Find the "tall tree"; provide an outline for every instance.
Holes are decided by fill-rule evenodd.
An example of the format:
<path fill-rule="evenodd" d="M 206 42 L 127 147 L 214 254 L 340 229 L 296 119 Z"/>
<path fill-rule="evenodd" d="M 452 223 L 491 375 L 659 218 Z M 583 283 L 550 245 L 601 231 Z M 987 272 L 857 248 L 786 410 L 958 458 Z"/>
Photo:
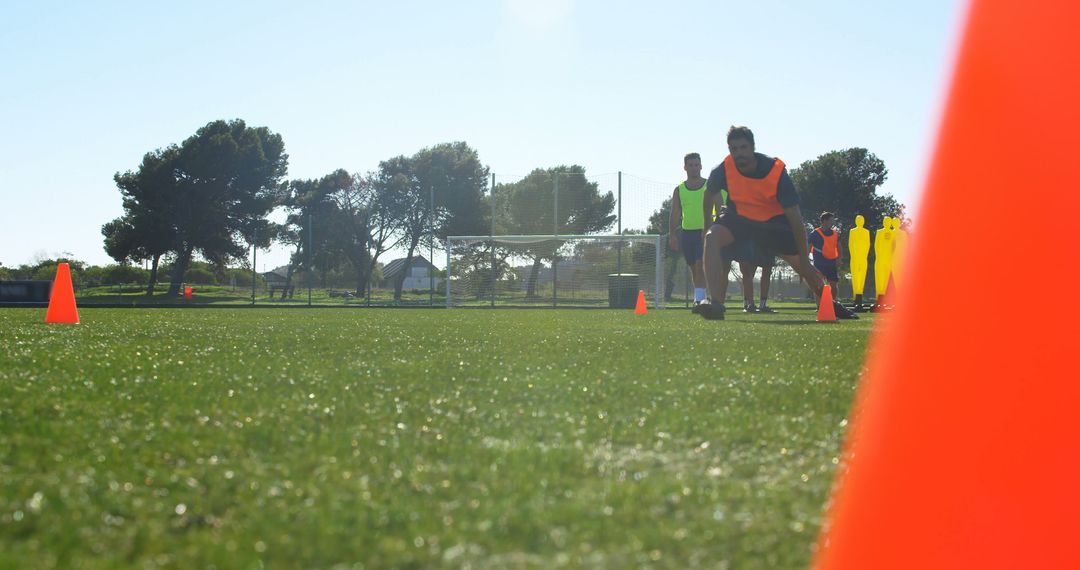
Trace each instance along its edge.
<path fill-rule="evenodd" d="M 114 174 L 114 180 L 122 195 L 124 215 L 105 224 L 102 228 L 106 252 L 116 261 L 123 263 L 147 259 L 151 260 L 151 267 L 146 294 L 152 296 L 158 277 L 158 268 L 162 256 L 175 249 L 178 240 L 173 211 L 176 194 L 176 179 L 174 172 L 180 149 L 174 145 L 145 154 L 138 170 Z"/>
<path fill-rule="evenodd" d="M 490 224 L 490 204 L 486 198 L 489 182 L 490 169 L 481 163 L 478 152 L 462 142 L 440 144 L 420 151 L 412 157 L 413 168 L 422 185 L 432 188 L 435 208 L 436 236 L 440 241 L 451 235 L 477 235 L 487 232 Z"/>
<path fill-rule="evenodd" d="M 240 119 L 229 121 L 214 121 L 201 128 L 181 144 L 147 154 L 138 171 L 115 175 L 115 180 L 124 198 L 125 216 L 103 227 L 112 256 L 129 259 L 136 254 L 159 259 L 163 248 L 175 255 L 169 295 L 178 295 L 184 275 L 196 252 L 219 265 L 246 257 L 248 245 L 267 245 L 275 230 L 264 217 L 281 201 L 284 188 L 279 184 L 287 169 L 287 157 L 281 137 L 264 127 L 250 128 Z"/>
<path fill-rule="evenodd" d="M 850 148 L 844 150 L 832 151 L 804 163 L 791 171 L 791 176 L 800 195 L 804 217 L 810 224 L 817 220 L 821 212 L 828 211 L 834 213 L 840 226 L 844 229 L 854 227 L 854 219 L 857 214 L 864 215 L 868 227 L 880 227 L 884 216 L 899 216 L 904 213 L 903 206 L 891 196 L 878 193 L 878 189 L 887 179 L 888 171 L 883 161 L 865 148 Z"/>
<path fill-rule="evenodd" d="M 349 175 L 342 169 L 329 176 L 327 184 L 334 189 L 328 195 L 335 208 L 335 219 L 333 224 L 337 246 L 352 267 L 356 278 L 355 292 L 358 297 L 364 295 L 370 283 L 372 274 L 379 255 L 385 251 L 385 240 L 380 242 L 373 238 L 373 232 L 378 232 L 381 228 L 375 227 L 380 221 L 378 217 L 380 206 L 376 201 L 378 194 L 372 181 L 360 175 Z"/>
<path fill-rule="evenodd" d="M 398 156 L 380 163 L 376 183 L 387 190 L 388 207 L 394 220 L 393 228 L 399 245 L 403 245 L 407 251 L 405 268 L 395 280 L 394 300 L 400 302 L 404 279 L 407 275 L 414 255 L 423 239 L 431 236 L 437 224 L 434 211 L 430 206 L 430 188 L 426 188 L 414 170 L 410 157 Z"/>
<path fill-rule="evenodd" d="M 185 272 L 196 251 L 208 259 L 242 259 L 246 257 L 248 246 L 255 240 L 255 232 L 270 211 L 282 200 L 284 191 L 280 183 L 287 171 L 287 159 L 282 138 L 265 127 L 249 128 L 241 119 L 229 121 L 214 121 L 201 128 L 181 144 L 176 162 L 177 198 L 173 210 L 177 234 L 176 258 L 169 295 L 177 295 Z"/>
<path fill-rule="evenodd" d="M 389 182 L 382 179 L 378 173 L 370 173 L 365 177 L 355 177 L 349 192 L 339 197 L 340 206 L 344 211 L 351 212 L 356 220 L 354 227 L 357 231 L 362 228 L 366 233 L 366 256 L 368 264 L 365 272 L 358 267 L 358 285 L 357 294 L 360 295 L 369 290 L 374 279 L 382 255 L 397 245 L 399 239 L 397 231 L 399 221 L 395 215 L 396 204 L 394 198 L 399 186 L 392 178 Z"/>
<path fill-rule="evenodd" d="M 381 162 L 373 183 L 384 190 L 389 214 L 395 221 L 393 226 L 400 245 L 406 249 L 405 271 L 396 278 L 394 299 L 400 302 L 403 283 L 416 251 L 423 245 L 434 245 L 435 240 L 451 235 L 474 234 L 482 232 L 488 223 L 483 198 L 487 183 L 488 169 L 480 163 L 478 154 L 464 142 L 446 143 L 423 149 L 411 157 L 400 156 Z"/>
<path fill-rule="evenodd" d="M 602 232 L 609 229 L 616 220 L 614 195 L 610 192 L 600 194 L 597 182 L 588 181 L 584 167 L 573 165 L 534 170 L 520 181 L 499 186 L 496 191 L 502 196 L 506 196 L 506 203 L 501 210 L 506 218 L 502 225 L 512 234 L 533 235 L 584 235 Z M 533 265 L 526 283 L 526 296 L 535 296 L 538 274 L 544 260 L 554 260 L 558 250 L 549 244 L 541 244 L 530 249 Z"/>
<path fill-rule="evenodd" d="M 351 183 L 351 177 L 345 170 L 338 170 L 320 179 L 294 180 L 288 184 L 288 196 L 285 201 L 289 214 L 286 220 L 285 229 L 281 236 L 285 242 L 296 247 L 291 257 L 287 279 L 291 279 L 292 273 L 297 267 L 318 273 L 320 285 L 325 286 L 327 274 L 341 266 L 345 257 L 342 242 L 338 237 L 338 227 L 341 223 L 340 216 L 333 194 L 343 187 Z"/>

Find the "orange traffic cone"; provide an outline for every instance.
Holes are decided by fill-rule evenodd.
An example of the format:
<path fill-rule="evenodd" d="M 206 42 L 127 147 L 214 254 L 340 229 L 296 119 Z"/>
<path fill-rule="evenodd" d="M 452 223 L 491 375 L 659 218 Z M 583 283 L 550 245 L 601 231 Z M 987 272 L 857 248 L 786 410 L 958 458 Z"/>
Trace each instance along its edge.
<path fill-rule="evenodd" d="M 821 322 L 825 321 L 832 322 L 837 320 L 836 318 L 830 286 L 827 283 L 823 288 L 820 300 L 819 307 L 817 314 L 817 321 Z"/>
<path fill-rule="evenodd" d="M 53 284 L 45 323 L 55 323 L 78 324 L 79 320 L 69 267 L 69 263 L 59 263 Z"/>
<path fill-rule="evenodd" d="M 647 314 L 647 305 L 644 292 L 643 290 L 639 290 L 637 298 L 635 310 L 635 314 L 640 315 Z"/>
<path fill-rule="evenodd" d="M 896 307 L 885 326 L 875 326 L 866 373 L 862 376 L 833 496 L 813 566 L 821 570 L 981 568 L 1080 568 L 1080 549 L 1075 548 L 1080 507 L 1080 422 L 1076 421 L 1080 390 L 1075 323 L 1080 322 L 1080 303 L 1062 302 L 1047 311 L 1014 310 L 999 285 L 967 288 L 963 304 L 942 293 L 942 276 L 956 274 L 958 252 L 964 252 L 964 278 L 969 283 L 999 284 L 1002 259 L 1023 259 L 1027 267 L 1063 267 L 1069 283 L 1080 274 L 1074 264 L 1061 265 L 1061 249 L 1049 245 L 1075 242 L 1076 223 L 1038 222 L 988 248 L 984 233 L 956 229 L 985 226 L 987 220 L 1047 217 L 1047 205 L 1060 212 L 1076 211 L 1080 198 L 1056 168 L 971 168 L 1001 153 L 1001 141 L 1030 141 L 1042 164 L 1075 164 L 1076 133 L 1080 128 L 1080 83 L 1069 69 L 1079 69 L 1075 24 L 1080 21 L 1080 3 L 1070 0 L 975 0 L 968 3 L 967 29 L 960 45 L 952 84 L 917 215 L 919 233 L 909 243 L 902 286 L 888 302 Z M 1024 188 L 1024 200 L 1015 200 L 1017 188 Z"/>

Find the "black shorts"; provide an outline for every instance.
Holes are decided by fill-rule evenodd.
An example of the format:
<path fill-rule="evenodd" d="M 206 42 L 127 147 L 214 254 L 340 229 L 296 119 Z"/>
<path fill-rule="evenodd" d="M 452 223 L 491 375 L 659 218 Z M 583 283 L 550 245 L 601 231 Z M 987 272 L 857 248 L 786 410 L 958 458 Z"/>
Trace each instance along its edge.
<path fill-rule="evenodd" d="M 837 264 L 835 260 L 823 260 L 819 261 L 816 252 L 815 255 L 813 265 L 826 279 L 827 281 L 834 282 L 838 282 L 839 280 L 837 268 Z"/>
<path fill-rule="evenodd" d="M 785 255 L 794 255 L 798 253 L 794 236 L 785 215 L 777 216 L 763 222 L 754 221 L 729 211 L 718 217 L 717 223 L 727 228 L 733 235 L 736 243 L 743 241 L 750 241 L 758 254 L 766 256 Z"/>
<path fill-rule="evenodd" d="M 759 251 L 750 240 L 744 240 L 735 242 L 722 248 L 722 258 L 726 261 L 733 261 L 741 263 L 748 263 L 757 267 L 770 268 L 774 267 L 775 259 L 773 255 L 764 254 Z"/>
<path fill-rule="evenodd" d="M 692 266 L 703 258 L 703 245 L 702 230 L 688 230 L 679 228 L 679 241 L 681 251 L 687 264 Z"/>

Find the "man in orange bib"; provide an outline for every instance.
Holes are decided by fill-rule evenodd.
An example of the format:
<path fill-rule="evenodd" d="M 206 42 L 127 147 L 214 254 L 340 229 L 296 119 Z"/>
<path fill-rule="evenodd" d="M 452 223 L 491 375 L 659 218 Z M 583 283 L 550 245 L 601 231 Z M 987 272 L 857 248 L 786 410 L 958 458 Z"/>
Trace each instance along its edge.
<path fill-rule="evenodd" d="M 723 319 L 727 284 L 722 248 L 737 241 L 750 240 L 760 252 L 780 256 L 806 281 L 816 295 L 820 296 L 825 280 L 811 264 L 805 227 L 799 204 L 799 197 L 782 161 L 756 152 L 753 133 L 749 128 L 731 126 L 727 136 L 729 154 L 722 164 L 713 169 L 707 183 L 706 211 L 710 210 L 719 193 L 725 189 L 728 194 L 728 208 L 706 232 L 704 262 L 705 275 L 711 300 L 704 302 L 698 312 L 706 319 Z M 836 317 L 850 319 L 859 317 L 834 301 Z"/>
<path fill-rule="evenodd" d="M 837 298 L 837 287 L 839 279 L 838 272 L 838 261 L 840 256 L 839 245 L 839 233 L 834 226 L 834 215 L 829 212 L 823 212 L 820 216 L 820 226 L 816 228 L 807 236 L 813 255 L 813 265 L 825 278 L 829 282 L 834 298 Z"/>

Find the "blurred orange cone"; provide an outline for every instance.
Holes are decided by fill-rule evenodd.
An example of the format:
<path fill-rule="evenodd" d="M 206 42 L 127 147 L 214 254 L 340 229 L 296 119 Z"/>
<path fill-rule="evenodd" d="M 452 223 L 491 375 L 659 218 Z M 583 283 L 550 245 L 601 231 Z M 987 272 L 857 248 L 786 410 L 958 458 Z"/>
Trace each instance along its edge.
<path fill-rule="evenodd" d="M 814 566 L 819 569 L 1080 568 L 1080 549 L 1075 548 L 1080 511 L 1080 473 L 1076 323 L 1080 321 L 1080 305 L 1073 302 L 1056 303 L 1053 310 L 1015 310 L 1001 260 L 1024 259 L 1024 267 L 1062 267 L 1061 282 L 1075 283 L 1080 273 L 1074 263 L 1061 263 L 1062 249 L 1049 245 L 1076 243 L 1076 223 L 1049 222 L 1048 212 L 1076 212 L 1080 197 L 1053 165 L 1076 164 L 1076 134 L 1080 127 L 1080 83 L 1074 70 L 1080 69 L 1076 35 L 1080 4 L 1074 0 L 973 0 L 969 5 L 966 30 L 918 214 L 918 234 L 908 242 L 903 285 L 888 302 L 897 306 L 884 326 L 875 326 L 866 372 L 861 381 L 827 522 L 823 528 Z M 986 248 L 986 233 L 957 229 L 985 226 L 987 220 L 1027 219 L 1043 217 L 1014 236 Z M 1032 148 L 1039 155 L 1037 167 L 980 168 L 986 157 L 1000 155 L 1002 140 L 1020 145 L 1006 162 L 1029 164 L 1019 157 Z M 964 282 L 989 284 L 965 290 L 962 304 L 942 291 L 942 278 L 957 270 L 957 252 L 963 252 Z"/>
<path fill-rule="evenodd" d="M 824 285 L 820 300 L 819 307 L 817 314 L 817 321 L 836 321 L 836 318 L 830 286 L 828 284 Z"/>
<path fill-rule="evenodd" d="M 79 320 L 69 267 L 69 263 L 59 263 L 53 284 L 45 322 L 50 323 L 78 324 Z"/>
<path fill-rule="evenodd" d="M 636 301 L 635 314 L 640 315 L 647 314 L 647 305 L 644 292 L 643 290 L 639 290 L 638 296 Z"/>

